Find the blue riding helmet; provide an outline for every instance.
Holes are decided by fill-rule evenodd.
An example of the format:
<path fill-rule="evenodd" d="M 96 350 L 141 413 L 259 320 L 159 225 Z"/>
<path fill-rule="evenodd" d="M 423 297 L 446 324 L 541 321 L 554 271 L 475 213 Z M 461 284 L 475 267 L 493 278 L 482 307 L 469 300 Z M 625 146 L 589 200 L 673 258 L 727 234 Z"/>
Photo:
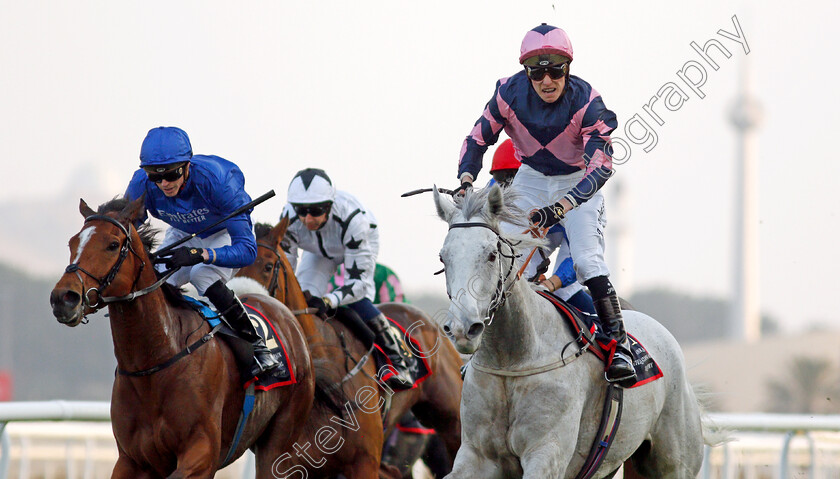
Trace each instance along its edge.
<path fill-rule="evenodd" d="M 143 142 L 140 153 L 141 167 L 171 164 L 189 161 L 193 155 L 190 141 L 188 135 L 182 129 L 175 127 L 157 127 L 148 132 Z"/>

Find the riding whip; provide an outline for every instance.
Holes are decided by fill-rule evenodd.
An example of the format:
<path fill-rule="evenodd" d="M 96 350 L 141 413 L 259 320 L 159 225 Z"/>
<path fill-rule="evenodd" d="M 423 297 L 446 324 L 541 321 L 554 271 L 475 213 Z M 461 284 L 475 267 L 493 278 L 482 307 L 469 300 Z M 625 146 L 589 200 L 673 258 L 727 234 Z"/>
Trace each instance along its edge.
<path fill-rule="evenodd" d="M 434 190 L 433 188 L 421 188 L 423 189 L 418 189 L 407 192 L 402 194 L 401 197 L 407 197 L 416 195 L 421 193 L 430 192 Z M 438 188 L 438 192 L 450 195 L 454 195 L 454 191 L 442 188 Z"/>
<path fill-rule="evenodd" d="M 158 257 L 167 253 L 176 247 L 207 231 L 236 216 L 275 196 L 274 190 L 273 189 L 268 192 L 246 204 L 226 216 L 200 231 L 185 237 L 152 254 L 153 257 Z"/>

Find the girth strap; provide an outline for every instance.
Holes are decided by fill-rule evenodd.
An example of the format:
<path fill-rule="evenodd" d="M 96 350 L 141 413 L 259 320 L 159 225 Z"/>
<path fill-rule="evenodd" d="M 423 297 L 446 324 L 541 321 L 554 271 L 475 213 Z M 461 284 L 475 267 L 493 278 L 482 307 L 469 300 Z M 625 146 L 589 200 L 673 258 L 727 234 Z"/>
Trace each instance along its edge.
<path fill-rule="evenodd" d="M 621 415 L 623 407 L 623 388 L 617 386 L 613 384 L 608 384 L 606 394 L 601 420 L 598 431 L 588 456 L 581 470 L 576 477 L 576 479 L 586 479 L 590 478 L 595 474 L 602 462 L 615 438 L 620 422 Z"/>

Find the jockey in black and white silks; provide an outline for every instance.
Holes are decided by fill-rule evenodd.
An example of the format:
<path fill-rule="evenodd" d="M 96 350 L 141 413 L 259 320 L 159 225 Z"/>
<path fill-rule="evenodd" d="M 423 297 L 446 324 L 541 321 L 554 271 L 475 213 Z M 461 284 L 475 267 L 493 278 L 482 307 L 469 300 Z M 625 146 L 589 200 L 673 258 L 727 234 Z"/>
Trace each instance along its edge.
<path fill-rule="evenodd" d="M 408 351 L 403 339 L 392 330 L 387 319 L 372 303 L 375 293 L 374 275 L 379 248 L 379 236 L 376 217 L 351 194 L 336 190 L 327 174 L 322 169 L 308 168 L 297 172 L 289 186 L 287 203 L 281 216 L 289 216 L 290 222 L 283 244 L 302 289 L 310 293 L 309 305 L 324 311 L 345 306 L 356 312 L 375 335 L 375 341 L 388 356 L 395 368 L 382 374 L 381 380 L 390 386 L 399 389 L 409 388 L 413 385 L 408 372 L 408 360 L 401 351 Z M 344 265 L 345 283 L 334 291 L 327 293 L 328 285 L 339 265 Z M 302 252 L 299 262 L 297 256 L 299 248 Z"/>

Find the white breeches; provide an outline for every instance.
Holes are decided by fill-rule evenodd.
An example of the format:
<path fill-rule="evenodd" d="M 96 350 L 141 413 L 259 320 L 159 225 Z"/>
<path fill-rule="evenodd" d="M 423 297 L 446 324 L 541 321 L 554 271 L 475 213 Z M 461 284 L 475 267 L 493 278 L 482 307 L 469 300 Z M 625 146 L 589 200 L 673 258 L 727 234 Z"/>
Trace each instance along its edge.
<path fill-rule="evenodd" d="M 564 225 L 568 239 L 568 250 L 574 262 L 578 280 L 580 284 L 596 276 L 608 276 L 609 272 L 604 259 L 605 244 L 604 239 L 604 230 L 606 222 L 604 199 L 600 190 L 588 200 L 565 215 Z M 523 164 L 520 168 L 510 187 L 521 195 L 515 205 L 527 213 L 531 211 L 557 202 L 570 190 L 577 185 L 584 175 L 583 171 L 569 175 L 547 176 Z M 549 244 L 546 248 L 546 257 L 563 242 L 555 238 L 549 238 Z M 533 277 L 540 260 L 532 260 L 526 270 L 525 277 Z M 521 228 L 504 223 L 501 228 L 507 232 L 521 232 Z"/>
<path fill-rule="evenodd" d="M 226 284 L 234 276 L 238 269 L 217 266 L 212 264 L 200 263 L 190 267 L 182 267 L 166 281 L 171 284 L 179 287 L 187 283 L 192 283 L 202 296 L 208 287 L 220 279 Z M 224 229 L 206 238 L 194 237 L 180 246 L 188 247 L 209 248 L 219 248 L 231 244 L 229 233 Z M 189 233 L 171 227 L 166 230 L 161 247 L 162 248 L 190 235 Z M 164 265 L 157 265 L 158 270 L 166 269 Z"/>

